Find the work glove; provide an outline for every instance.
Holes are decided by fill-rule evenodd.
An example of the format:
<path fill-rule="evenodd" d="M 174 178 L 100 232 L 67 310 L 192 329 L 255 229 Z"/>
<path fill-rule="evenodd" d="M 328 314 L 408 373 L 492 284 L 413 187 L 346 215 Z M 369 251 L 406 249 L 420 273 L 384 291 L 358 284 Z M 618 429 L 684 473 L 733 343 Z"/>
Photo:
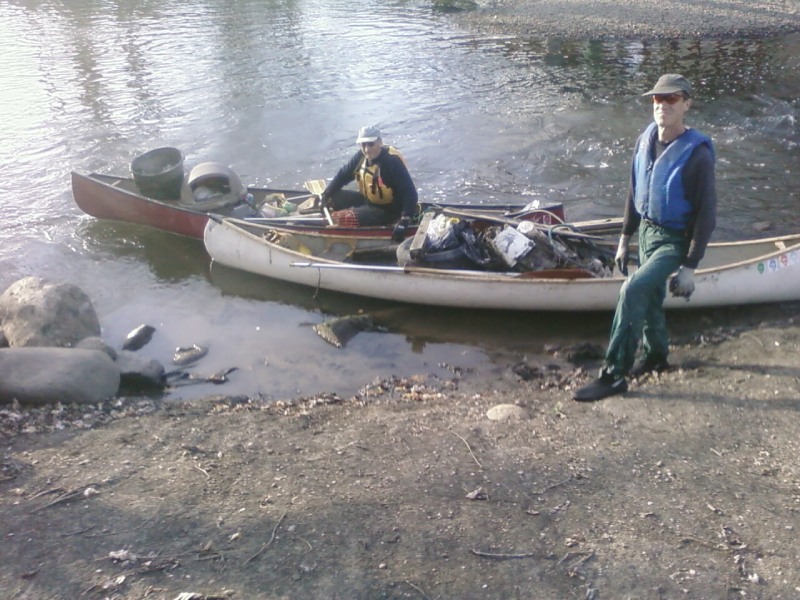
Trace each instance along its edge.
<path fill-rule="evenodd" d="M 406 233 L 409 227 L 409 217 L 402 217 L 395 226 L 391 238 L 393 242 L 397 243 L 401 243 L 405 239 Z"/>
<path fill-rule="evenodd" d="M 669 290 L 674 297 L 682 297 L 687 299 L 691 296 L 695 289 L 694 276 L 694 269 L 681 266 L 676 274 L 671 280 L 669 284 Z"/>
<path fill-rule="evenodd" d="M 615 257 L 615 263 L 619 271 L 622 275 L 627 277 L 628 273 L 629 247 L 631 235 L 622 235 L 620 238 L 618 248 Z"/>

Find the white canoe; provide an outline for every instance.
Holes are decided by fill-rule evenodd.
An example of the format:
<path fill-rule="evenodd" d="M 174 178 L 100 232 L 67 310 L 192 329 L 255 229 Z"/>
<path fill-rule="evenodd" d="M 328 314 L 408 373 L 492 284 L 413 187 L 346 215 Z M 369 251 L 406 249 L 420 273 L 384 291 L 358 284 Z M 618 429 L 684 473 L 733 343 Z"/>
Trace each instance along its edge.
<path fill-rule="evenodd" d="M 328 252 L 338 244 L 347 247 L 353 240 L 332 237 L 310 242 L 306 239 L 289 238 L 293 243 L 274 243 L 274 229 L 234 219 L 225 218 L 218 220 L 210 219 L 204 231 L 204 245 L 215 263 L 276 279 L 323 289 L 400 302 L 467 308 L 511 310 L 560 311 L 614 310 L 624 277 L 570 279 L 538 277 L 516 272 L 495 272 L 356 264 L 314 256 L 311 249 L 322 243 Z M 665 306 L 669 308 L 707 307 L 800 300 L 800 234 L 744 241 L 711 243 L 695 276 L 696 290 L 689 301 L 668 295 Z"/>

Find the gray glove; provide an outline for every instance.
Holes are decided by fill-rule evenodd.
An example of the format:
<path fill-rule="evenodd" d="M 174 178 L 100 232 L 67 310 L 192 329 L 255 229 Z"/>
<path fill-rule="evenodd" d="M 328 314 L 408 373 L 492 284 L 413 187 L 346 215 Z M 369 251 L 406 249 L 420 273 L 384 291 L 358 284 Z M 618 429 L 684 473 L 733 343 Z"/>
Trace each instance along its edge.
<path fill-rule="evenodd" d="M 621 274 L 627 277 L 628 273 L 629 247 L 631 235 L 622 235 L 620 238 L 618 248 L 615 257 L 615 263 Z"/>
<path fill-rule="evenodd" d="M 674 297 L 682 297 L 687 299 L 691 296 L 695 289 L 694 276 L 694 269 L 681 266 L 676 274 L 671 280 L 669 284 L 669 290 Z"/>

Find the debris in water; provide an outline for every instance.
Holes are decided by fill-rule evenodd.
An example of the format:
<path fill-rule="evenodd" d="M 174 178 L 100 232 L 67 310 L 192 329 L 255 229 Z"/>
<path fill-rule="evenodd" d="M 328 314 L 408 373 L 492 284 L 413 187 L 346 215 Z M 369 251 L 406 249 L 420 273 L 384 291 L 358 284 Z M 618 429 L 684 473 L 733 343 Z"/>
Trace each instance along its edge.
<path fill-rule="evenodd" d="M 175 353 L 172 360 L 173 364 L 180 366 L 186 366 L 196 362 L 205 356 L 208 352 L 208 348 L 194 344 L 192 346 L 186 347 L 180 347 L 176 348 Z"/>
<path fill-rule="evenodd" d="M 350 315 L 329 320 L 313 326 L 313 330 L 324 340 L 338 348 L 342 348 L 356 335 L 360 332 L 365 331 L 372 331 L 377 329 L 376 325 L 371 317 L 367 315 Z"/>
<path fill-rule="evenodd" d="M 230 367 L 222 370 L 211 375 L 201 375 L 182 370 L 177 370 L 171 371 L 165 374 L 165 380 L 167 384 L 173 387 L 177 387 L 191 384 L 206 383 L 222 384 L 228 381 L 227 375 L 236 370 L 238 367 Z"/>
<path fill-rule="evenodd" d="M 122 345 L 122 349 L 133 351 L 140 349 L 150 341 L 155 330 L 155 328 L 149 325 L 142 324 L 130 332 L 127 336 Z"/>

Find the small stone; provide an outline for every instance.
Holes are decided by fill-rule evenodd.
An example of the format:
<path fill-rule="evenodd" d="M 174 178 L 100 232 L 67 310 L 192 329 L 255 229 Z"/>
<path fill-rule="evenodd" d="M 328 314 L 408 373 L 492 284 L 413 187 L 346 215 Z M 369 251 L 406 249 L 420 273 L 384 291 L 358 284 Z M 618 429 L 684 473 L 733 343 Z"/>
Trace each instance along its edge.
<path fill-rule="evenodd" d="M 527 412 L 523 408 L 513 404 L 500 404 L 493 407 L 487 411 L 486 415 L 490 420 L 497 421 L 516 419 L 522 420 L 528 418 Z"/>
<path fill-rule="evenodd" d="M 760 232 L 764 232 L 770 230 L 773 226 L 771 222 L 765 221 L 761 221 L 753 223 L 752 227 L 755 231 Z"/>

